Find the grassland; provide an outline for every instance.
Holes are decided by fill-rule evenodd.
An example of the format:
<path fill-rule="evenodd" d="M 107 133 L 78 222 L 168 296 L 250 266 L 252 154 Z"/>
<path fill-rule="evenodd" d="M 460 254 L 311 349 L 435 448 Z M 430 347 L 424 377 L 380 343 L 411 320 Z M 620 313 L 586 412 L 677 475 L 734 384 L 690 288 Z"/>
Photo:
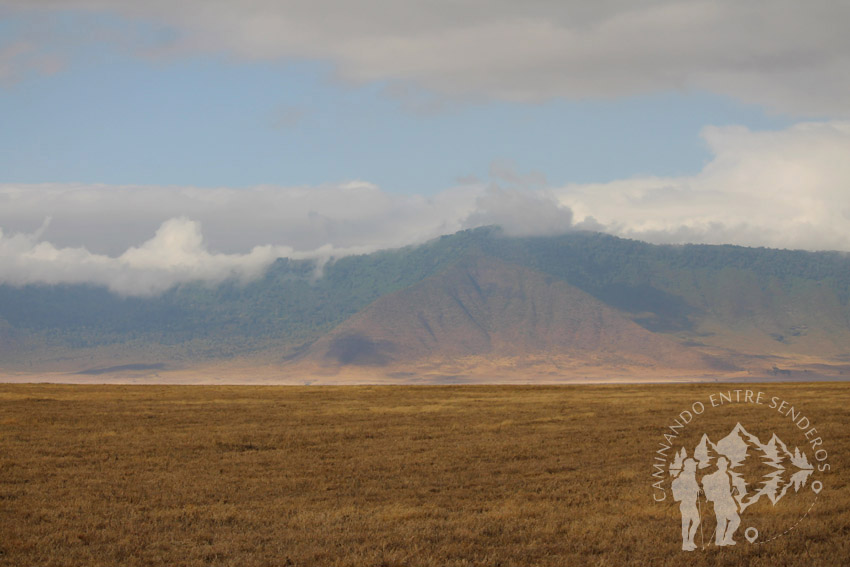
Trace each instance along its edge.
<path fill-rule="evenodd" d="M 0 566 L 436 566 L 622 566 L 626 565 L 809 566 L 850 564 L 850 493 L 847 472 L 850 461 L 850 384 L 746 384 L 791 401 L 811 416 L 827 446 L 832 467 L 816 507 L 791 533 L 766 545 L 680 552 L 678 509 L 672 504 L 652 502 L 651 463 L 663 429 L 682 409 L 730 385 L 353 387 L 107 386 L 0 385 Z M 704 428 L 722 431 L 743 407 L 729 407 L 702 415 Z M 769 411 L 758 418 L 760 426 L 788 429 L 785 416 Z"/>

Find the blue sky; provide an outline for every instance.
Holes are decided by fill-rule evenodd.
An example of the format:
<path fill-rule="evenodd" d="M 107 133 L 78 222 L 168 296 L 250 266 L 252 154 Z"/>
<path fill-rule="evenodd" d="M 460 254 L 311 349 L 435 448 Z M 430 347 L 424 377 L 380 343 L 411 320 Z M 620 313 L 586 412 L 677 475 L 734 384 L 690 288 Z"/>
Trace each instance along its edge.
<path fill-rule="evenodd" d="M 0 90 L 0 107 L 5 108 L 0 139 L 0 166 L 5 182 L 64 182 L 245 187 L 259 184 L 310 185 L 366 179 L 391 192 L 433 193 L 470 177 L 487 180 L 491 164 L 506 161 L 522 173 L 536 172 L 553 184 L 600 182 L 646 174 L 679 176 L 698 172 L 711 156 L 699 133 L 704 126 L 738 124 L 757 129 L 783 128 L 792 122 L 788 117 L 708 92 L 663 92 L 598 100 L 552 100 L 530 103 L 498 101 L 448 101 L 435 110 L 413 108 L 389 94 L 386 80 L 356 86 L 334 79 L 331 65 L 314 62 L 235 62 L 219 55 L 195 56 L 173 60 L 151 60 L 109 51 L 110 45 L 96 45 L 73 57 L 67 68 L 50 75 L 36 75 Z M 435 96 L 423 91 L 425 100 Z"/>
<path fill-rule="evenodd" d="M 491 0 L 312 0 L 264 1 L 0 0 L 0 272 L 4 281 L 93 281 L 112 286 L 117 273 L 154 270 L 158 281 L 225 274 L 238 265 L 252 273 L 276 254 L 326 257 L 414 243 L 479 224 L 500 223 L 510 234 L 551 234 L 579 227 L 655 242 L 706 242 L 789 248 L 850 250 L 850 121 L 850 33 L 850 4 L 828 1 L 812 6 L 791 0 L 758 1 L 618 0 L 606 3 Z"/>
<path fill-rule="evenodd" d="M 545 96 L 534 102 L 499 101 L 483 96 L 453 98 L 414 84 L 405 84 L 406 99 L 393 94 L 393 75 L 369 81 L 344 81 L 335 76 L 334 61 L 286 57 L 259 60 L 236 57 L 227 52 L 152 56 L 151 51 L 174 40 L 181 30 L 165 25 L 116 16 L 108 10 L 63 11 L 46 17 L 25 11 L 10 12 L 0 28 L 7 45 L 26 40 L 33 25 L 45 36 L 43 50 L 63 60 L 53 73 L 30 72 L 0 90 L 3 126 L 0 136 L 0 166 L 5 182 L 64 182 L 242 187 L 260 184 L 311 185 L 366 179 L 391 192 L 436 192 L 469 177 L 487 179 L 492 162 L 511 163 L 520 172 L 536 172 L 555 184 L 608 181 L 638 175 L 681 175 L 697 173 L 711 157 L 699 135 L 703 126 L 737 124 L 756 129 L 781 128 L 793 122 L 786 114 L 767 111 L 761 106 L 697 88 L 677 89 L 662 88 L 649 93 L 570 98 Z"/>

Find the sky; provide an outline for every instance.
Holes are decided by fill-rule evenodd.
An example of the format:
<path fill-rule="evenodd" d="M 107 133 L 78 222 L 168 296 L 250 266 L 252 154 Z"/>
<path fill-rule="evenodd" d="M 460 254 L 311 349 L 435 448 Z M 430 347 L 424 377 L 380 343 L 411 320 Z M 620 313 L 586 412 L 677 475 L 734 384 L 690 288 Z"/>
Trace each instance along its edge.
<path fill-rule="evenodd" d="M 188 280 L 256 277 L 275 257 L 329 258 L 416 243 L 467 228 L 495 223 L 514 235 L 554 234 L 585 228 L 658 243 L 722 243 L 783 248 L 850 251 L 850 43 L 850 3 L 820 1 L 672 1 L 338 0 L 146 0 L 0 0 L 0 283 L 94 283 L 131 296 L 153 294 Z"/>

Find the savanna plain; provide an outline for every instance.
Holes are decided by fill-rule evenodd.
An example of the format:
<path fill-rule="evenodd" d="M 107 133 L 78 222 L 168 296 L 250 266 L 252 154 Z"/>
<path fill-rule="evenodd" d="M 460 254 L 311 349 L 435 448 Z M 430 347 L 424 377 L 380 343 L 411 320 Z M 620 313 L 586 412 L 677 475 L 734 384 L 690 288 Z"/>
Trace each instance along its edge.
<path fill-rule="evenodd" d="M 710 384 L 575 386 L 120 386 L 21 384 L 0 385 L 0 566 L 468 566 L 623 566 L 627 565 L 808 566 L 850 564 L 850 491 L 847 486 L 850 446 L 850 383 Z M 746 545 L 681 552 L 679 509 L 671 502 L 653 502 L 652 458 L 667 425 L 695 400 L 736 388 L 758 390 L 792 401 L 812 418 L 829 451 L 831 467 L 816 505 L 790 533 L 763 545 Z M 737 406 L 700 416 L 705 427 L 728 432 L 731 417 L 747 408 Z M 757 425 L 787 429 L 788 417 L 764 411 Z"/>

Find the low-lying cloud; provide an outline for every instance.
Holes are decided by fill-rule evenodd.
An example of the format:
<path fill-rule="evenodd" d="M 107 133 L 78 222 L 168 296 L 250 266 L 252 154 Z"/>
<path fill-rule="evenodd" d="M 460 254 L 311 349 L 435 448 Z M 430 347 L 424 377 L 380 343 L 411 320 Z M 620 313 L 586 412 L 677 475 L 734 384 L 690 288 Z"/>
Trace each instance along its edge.
<path fill-rule="evenodd" d="M 231 278 L 246 281 L 259 276 L 276 258 L 315 259 L 319 267 L 332 258 L 418 243 L 465 228 L 499 223 L 511 234 L 549 234 L 570 229 L 570 213 L 549 195 L 491 186 L 456 187 L 433 197 L 391 195 L 368 183 L 354 182 L 335 186 L 282 188 L 220 189 L 54 185 L 0 185 L 0 226 L 6 226 L 6 233 L 0 231 L 0 282 L 14 285 L 74 283 L 100 284 L 121 295 L 151 295 L 180 284 L 195 281 L 218 282 Z M 539 223 L 539 214 L 549 218 Z M 39 229 L 32 229 L 41 218 Z"/>
<path fill-rule="evenodd" d="M 16 234 L 7 237 L 0 233 L 0 264 L 4 283 L 19 285 L 30 283 L 54 284 L 65 283 L 82 283 L 102 285 L 117 293 L 132 295 L 148 295 L 164 291 L 178 283 L 197 280 L 215 282 L 230 278 L 246 280 L 260 275 L 267 265 L 279 256 L 294 256 L 291 248 L 279 246 L 258 246 L 243 254 L 213 254 L 205 248 L 198 223 L 185 218 L 174 218 L 163 223 L 153 238 L 136 247 L 132 247 L 116 257 L 93 253 L 83 247 L 58 247 L 49 242 L 40 242 L 37 234 Z"/>
<path fill-rule="evenodd" d="M 547 193 L 537 194 L 532 198 L 525 192 L 493 186 L 476 200 L 476 209 L 468 215 L 463 224 L 464 228 L 472 228 L 480 226 L 499 225 L 506 236 L 514 236 L 537 235 L 541 236 L 561 234 L 571 229 L 573 222 L 572 211 L 567 207 L 559 205 L 553 196 Z"/>
<path fill-rule="evenodd" d="M 581 227 L 659 243 L 727 243 L 767 247 L 850 250 L 850 123 L 843 122 L 802 123 L 781 131 L 751 131 L 741 127 L 705 128 L 703 138 L 715 156 L 697 175 L 673 178 L 641 177 L 607 183 L 545 187 L 543 175 L 513 174 L 503 162 L 491 174 L 498 182 L 469 181 L 431 196 L 394 194 L 364 181 L 314 187 L 197 188 L 52 184 L 0 186 L 0 282 L 18 285 L 33 283 L 89 283 L 106 286 L 117 293 L 137 295 L 156 293 L 180 283 L 199 280 L 215 282 L 228 278 L 245 280 L 258 276 L 277 257 L 326 259 L 417 243 L 466 228 L 499 223 L 509 235 L 551 235 Z"/>

